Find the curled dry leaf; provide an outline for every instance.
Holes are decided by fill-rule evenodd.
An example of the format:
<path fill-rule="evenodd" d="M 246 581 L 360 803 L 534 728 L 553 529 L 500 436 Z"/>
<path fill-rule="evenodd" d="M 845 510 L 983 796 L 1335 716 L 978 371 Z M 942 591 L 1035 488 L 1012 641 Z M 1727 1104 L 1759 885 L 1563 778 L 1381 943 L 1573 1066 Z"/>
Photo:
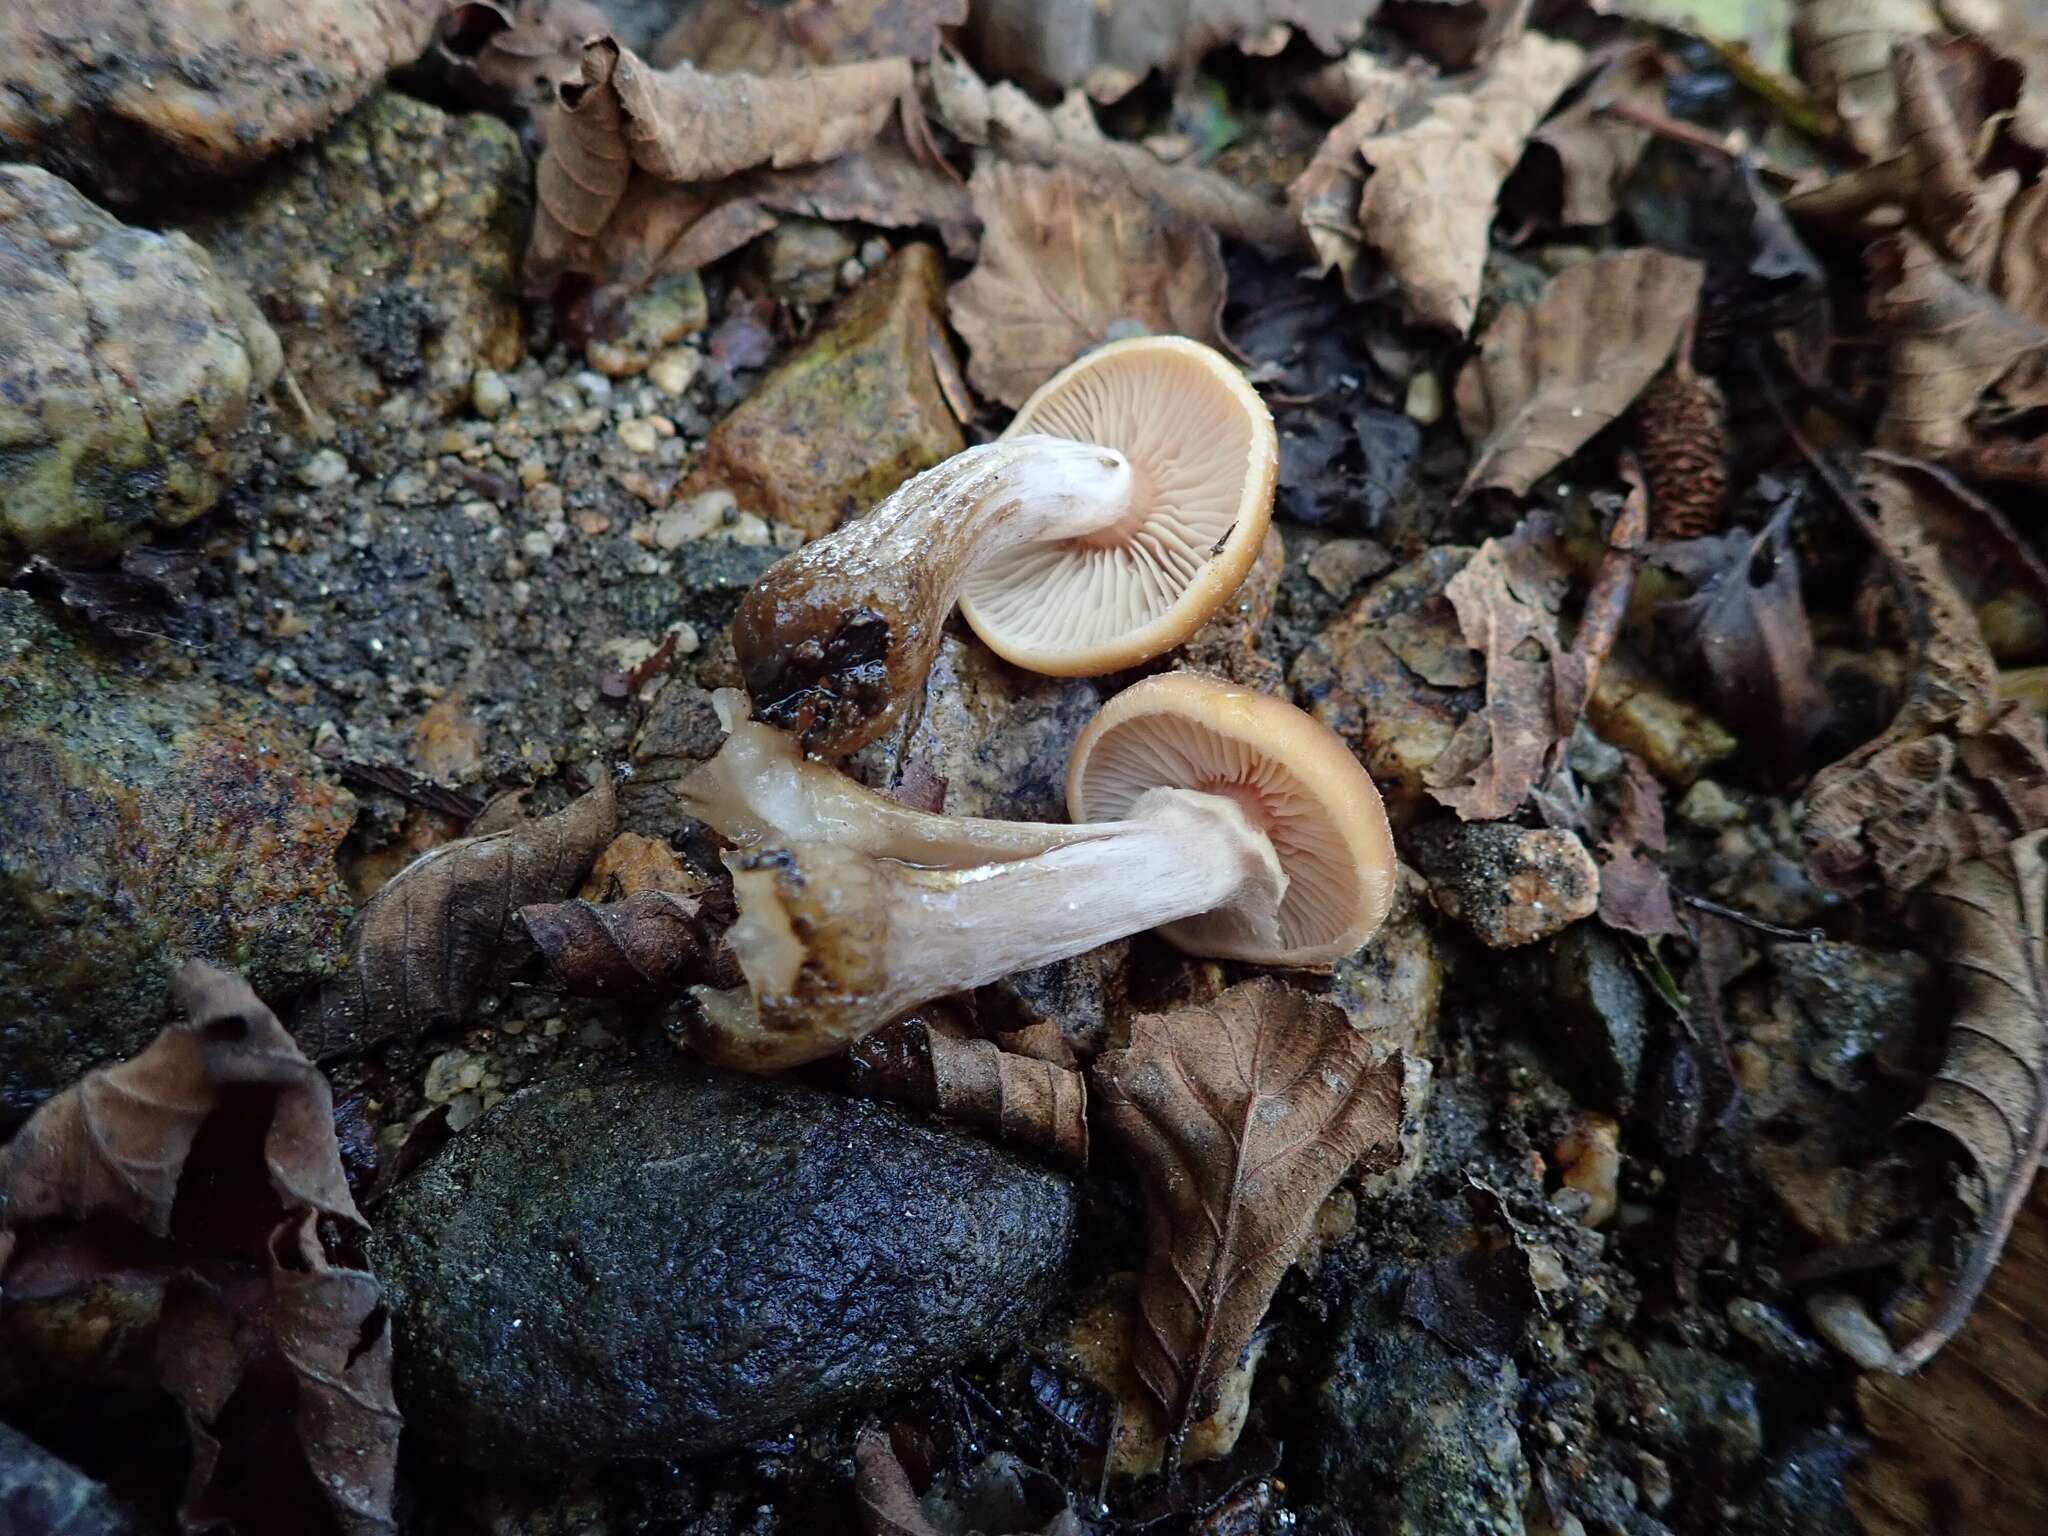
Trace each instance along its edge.
<path fill-rule="evenodd" d="M 608 35 L 585 44 L 579 78 L 560 85 L 547 122 L 546 145 L 537 173 L 535 224 L 528 256 L 529 281 L 546 282 L 566 270 L 603 270 L 599 250 L 621 237 L 609 229 L 633 188 L 636 201 L 663 201 L 640 181 L 668 184 L 708 184 L 763 166 L 787 168 L 831 159 L 872 141 L 911 88 L 910 65 L 902 58 L 836 66 L 788 76 L 711 75 L 683 63 L 666 72 L 655 71 Z M 686 230 L 724 197 L 700 193 L 707 206 L 683 220 L 670 213 L 668 221 Z"/>
<path fill-rule="evenodd" d="M 1812 874 L 1826 885 L 1852 894 L 1877 885 L 1902 893 L 1916 889 L 1958 862 L 1993 855 L 2016 834 L 2048 826 L 2048 746 L 2039 717 L 2019 703 L 2000 707 L 1996 663 L 1927 529 L 1927 498 L 1976 499 L 1939 470 L 1888 455 L 1869 454 L 1859 487 L 1876 514 L 1866 528 L 1891 569 L 1912 638 L 1913 664 L 1906 699 L 1885 733 L 1816 775 L 1808 792 L 1804 832 Z"/>
<path fill-rule="evenodd" d="M 1860 1378 L 1855 1391 L 1863 1429 L 1876 1444 L 1849 1472 L 1846 1499 L 1866 1536 L 1921 1536 L 1938 1530 L 1966 1528 L 1975 1536 L 2032 1536 L 2048 1527 L 2048 1491 L 2039 1474 L 2041 1445 L 2048 1434 L 2048 1405 L 2039 1380 L 2040 1340 L 2048 1334 L 2048 1287 L 2040 1282 L 2048 1267 L 2048 1183 L 2038 1181 L 2007 1242 L 2006 1260 L 1994 1274 L 1969 1324 L 1924 1371 L 1910 1378 L 1877 1371 Z M 1968 1527 L 1958 1527 L 1956 1513 L 1967 1512 Z"/>
<path fill-rule="evenodd" d="M 986 84 L 967 64 L 948 56 L 932 61 L 930 77 L 940 119 L 962 143 L 989 147 L 1006 159 L 1050 167 L 1066 166 L 1087 177 L 1121 185 L 1134 195 L 1231 238 L 1272 249 L 1290 249 L 1300 244 L 1300 233 L 1289 211 L 1212 170 L 1197 166 L 1166 163 L 1145 148 L 1102 135 L 1085 94 L 1071 91 L 1058 107 L 1048 111 L 1025 92 L 1008 83 Z"/>
<path fill-rule="evenodd" d="M 391 1511 L 400 1423 L 392 1391 L 392 1341 L 376 1277 L 329 1252 L 322 1224 L 344 1245 L 367 1229 L 347 1189 L 327 1083 L 242 979 L 193 961 L 175 978 L 172 996 L 190 1020 L 168 1028 L 139 1056 L 91 1073 L 38 1110 L 0 1155 L 0 1293 L 46 1299 L 95 1283 L 123 1264 L 155 1284 L 154 1360 L 159 1382 L 184 1408 L 194 1452 L 181 1516 L 187 1528 L 333 1528 L 348 1536 L 380 1536 L 396 1530 Z M 126 1230 L 120 1261 L 65 1251 L 68 1240 L 85 1227 Z"/>
<path fill-rule="evenodd" d="M 1559 614 L 1569 582 L 1569 568 L 1552 518 L 1532 513 L 1506 538 L 1489 539 L 1445 588 L 1467 643 L 1485 657 L 1485 706 L 1468 717 L 1424 776 L 1433 797 L 1467 821 L 1501 819 L 1518 809 L 1544 773 L 1552 746 L 1572 729 L 1560 687 L 1566 650 L 1559 633 Z"/>
<path fill-rule="evenodd" d="M 558 814 L 489 835 L 458 840 L 427 852 L 393 877 L 353 919 L 347 938 L 349 958 L 344 973 L 324 986 L 295 1026 L 299 1041 L 315 1059 L 466 1015 L 477 993 L 504 958 L 515 915 L 524 906 L 566 898 L 574 891 L 615 832 L 616 810 L 609 776 Z"/>
<path fill-rule="evenodd" d="M 855 1499 L 864 1536 L 940 1536 L 925 1514 L 886 1433 L 873 1429 L 864 1429 L 855 1441 Z"/>
<path fill-rule="evenodd" d="M 685 62 L 714 73 L 793 74 L 814 66 L 893 58 L 922 62 L 937 53 L 942 30 L 966 21 L 968 0 L 704 0 L 686 10 L 653 45 L 649 56 L 659 68 Z"/>
<path fill-rule="evenodd" d="M 1933 51 L 1923 40 L 1902 41 L 1894 53 L 1900 126 L 1910 167 L 1914 223 L 1968 282 L 1981 285 L 1987 277 L 1998 248 L 2007 207 L 2020 187 L 2019 171 L 2010 169 L 1979 178 L 1973 148 L 1940 81 Z"/>
<path fill-rule="evenodd" d="M 2010 205 L 1993 278 L 1994 292 L 2011 310 L 2038 324 L 2048 323 L 2048 181 L 2039 181 L 2018 194 Z"/>
<path fill-rule="evenodd" d="M 447 0 L 171 0 L 142 6 L 131 0 L 31 0 L 0 7 L 0 140 L 8 159 L 44 163 L 120 202 L 160 192 L 167 171 L 220 178 L 246 172 L 276 151 L 310 138 L 376 90 L 389 70 L 417 59 L 430 43 Z"/>
<path fill-rule="evenodd" d="M 1348 56 L 1345 82 L 1350 104 L 1340 122 L 1328 133 L 1309 164 L 1289 186 L 1289 204 L 1324 273 L 1337 268 L 1349 284 L 1353 279 L 1360 247 L 1358 212 L 1366 169 L 1361 150 L 1367 140 L 1392 128 L 1412 105 L 1419 101 L 1431 82 L 1430 72 L 1412 62 L 1399 68 L 1364 53 Z"/>
<path fill-rule="evenodd" d="M 690 985 L 738 986 L 744 979 L 705 909 L 708 899 L 649 889 L 615 902 L 570 901 L 523 906 L 517 916 L 558 986 L 569 995 L 655 1001 L 679 997 Z"/>
<path fill-rule="evenodd" d="M 585 44 L 610 30 L 605 14 L 587 0 L 518 0 L 516 7 L 503 0 L 470 0 L 451 9 L 443 25 L 440 48 L 453 67 L 471 76 L 482 89 L 539 115 L 551 104 L 558 84 L 578 76 Z"/>
<path fill-rule="evenodd" d="M 1354 1166 L 1377 1172 L 1398 1161 L 1403 1071 L 1399 1055 L 1381 1057 L 1335 1005 L 1262 978 L 1233 987 L 1212 1003 L 1134 1019 L 1128 1048 L 1103 1054 L 1094 1069 L 1107 1125 L 1136 1159 L 1147 1208 L 1147 1255 L 1133 1355 L 1140 1378 L 1176 1445 L 1192 1423 L 1214 1410 L 1216 1385 L 1242 1354 L 1323 1201 Z"/>
<path fill-rule="evenodd" d="M 978 62 L 986 73 L 1059 89 L 1085 85 L 1096 99 L 1113 100 L 1127 93 L 1152 69 L 1194 63 L 1203 53 L 1232 42 L 1258 53 L 1273 53 L 1285 39 L 1285 28 L 1296 28 L 1324 53 L 1335 54 L 1357 39 L 1381 0 L 1115 0 L 985 0 L 973 8 L 967 36 Z"/>
<path fill-rule="evenodd" d="M 1802 590 L 1800 567 L 1790 539 L 1790 520 L 1803 502 L 1790 494 L 1760 531 L 1735 530 L 1721 535 L 1657 544 L 1648 553 L 1653 562 L 1686 578 L 1694 588 L 1691 596 L 1663 605 L 1659 615 L 1682 655 L 1706 672 L 1718 713 L 1745 736 L 1775 755 L 1781 770 L 1790 772 L 1827 719 L 1829 710 Z"/>
<path fill-rule="evenodd" d="M 980 258 L 974 270 L 951 289 L 948 313 L 971 352 L 969 375 L 977 390 L 1014 408 L 1063 366 L 1103 342 L 1133 331 L 1184 335 L 1214 345 L 1227 281 L 1215 233 L 1155 207 L 1117 184 L 1094 180 L 1070 169 L 1043 169 L 988 162 L 976 169 L 969 188 L 984 225 Z"/>
<path fill-rule="evenodd" d="M 1898 97 L 1892 61 L 1893 44 L 1939 31 L 1942 21 L 1933 0 L 1802 0 L 1793 18 L 1793 40 L 1807 81 L 1838 113 L 1853 144 L 1866 155 L 1879 155 L 1897 145 Z"/>
<path fill-rule="evenodd" d="M 1672 902 L 1668 878 L 1655 856 L 1666 847 L 1663 791 L 1643 759 L 1631 753 L 1618 786 L 1618 806 L 1600 846 L 1599 917 L 1608 927 L 1646 937 L 1682 933 Z"/>
<path fill-rule="evenodd" d="M 1956 1010 L 1945 1055 L 1912 1118 L 1943 1131 L 1961 1148 L 1970 1163 L 1963 1196 L 1977 1216 L 1978 1233 L 1956 1279 L 1916 1338 L 1899 1351 L 1894 1369 L 1907 1374 L 1929 1361 L 1961 1327 L 1985 1286 L 2035 1178 L 2048 1133 L 2048 903 L 2047 832 L 2033 832 L 2011 843 L 1999 856 L 1960 863 L 1929 889 L 1928 903 L 1951 977 Z"/>
<path fill-rule="evenodd" d="M 1534 305 L 1508 304 L 1481 340 L 1478 352 L 1460 374 L 1456 390 L 1461 427 L 1477 447 L 1460 495 L 1495 486 L 1522 495 L 1628 407 L 1669 360 L 1696 307 L 1703 271 L 1698 263 L 1646 247 L 1579 263 L 1551 279 Z"/>
<path fill-rule="evenodd" d="M 1412 126 L 1365 140 L 1360 151 L 1373 172 L 1366 183 L 1358 214 L 1363 241 L 1378 252 L 1412 319 L 1466 333 L 1474 319 L 1497 198 L 1534 128 L 1582 69 L 1584 53 L 1573 44 L 1528 31 L 1499 50 L 1481 76 L 1468 88 L 1446 90 L 1432 100 L 1428 114 Z"/>
<path fill-rule="evenodd" d="M 848 1055 L 849 1083 L 860 1094 L 896 1100 L 984 1130 L 1002 1141 L 1032 1148 L 1072 1166 L 1086 1166 L 1088 1156 L 1085 1079 L 1069 1066 L 1000 1048 L 989 1040 L 961 1036 L 914 1015 L 882 1029 L 854 1046 Z"/>
<path fill-rule="evenodd" d="M 1543 211 L 1561 225 L 1573 227 L 1605 225 L 1617 216 L 1620 191 L 1650 142 L 1649 131 L 1610 110 L 1620 104 L 1661 114 L 1664 106 L 1666 73 L 1658 48 L 1647 42 L 1623 47 L 1599 65 L 1578 95 L 1533 133 L 1521 175 L 1543 177 Z"/>
<path fill-rule="evenodd" d="M 1876 435 L 1879 446 L 1898 452 L 1938 457 L 1967 445 L 1967 420 L 1985 393 L 2025 363 L 2048 355 L 2048 331 L 1956 277 L 1918 236 L 1908 230 L 1874 243 L 1866 254 L 1872 290 L 1870 315 L 1890 332 L 1890 389 Z"/>

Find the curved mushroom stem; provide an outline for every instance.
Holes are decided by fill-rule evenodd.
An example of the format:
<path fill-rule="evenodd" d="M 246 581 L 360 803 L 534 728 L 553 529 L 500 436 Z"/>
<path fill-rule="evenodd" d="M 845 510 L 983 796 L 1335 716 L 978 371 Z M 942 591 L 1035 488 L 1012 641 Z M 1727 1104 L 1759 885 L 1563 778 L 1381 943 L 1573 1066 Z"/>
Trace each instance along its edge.
<path fill-rule="evenodd" d="M 745 992 L 698 989 L 708 1027 L 694 1042 L 712 1061 L 746 1070 L 777 1070 L 832 1054 L 924 1002 L 1074 955 L 1140 931 L 1229 906 L 1274 925 L 1287 882 L 1270 840 L 1231 797 L 1162 787 L 1140 797 L 1126 820 L 1065 828 L 1073 840 L 1025 857 L 935 869 L 816 842 L 728 854 L 740 915 L 725 937 L 750 985 Z"/>
<path fill-rule="evenodd" d="M 1133 492 L 1132 466 L 1115 449 L 1029 433 L 969 449 L 905 483 L 866 516 L 794 552 L 764 573 L 744 599 L 732 625 L 733 644 L 758 718 L 794 733 L 807 751 L 841 758 L 887 731 L 922 686 L 962 582 L 973 563 L 1021 543 L 1080 537 L 1112 527 L 1129 513 Z"/>

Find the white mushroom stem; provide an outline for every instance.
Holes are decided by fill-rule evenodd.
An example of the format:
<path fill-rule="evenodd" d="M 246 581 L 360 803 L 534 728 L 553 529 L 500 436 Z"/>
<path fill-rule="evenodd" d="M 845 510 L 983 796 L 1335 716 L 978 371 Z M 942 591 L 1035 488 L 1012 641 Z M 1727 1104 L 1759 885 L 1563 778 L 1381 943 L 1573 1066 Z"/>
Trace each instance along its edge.
<path fill-rule="evenodd" d="M 1177 788 L 1156 788 L 1139 797 L 1124 820 L 1068 827 L 923 816 L 845 781 L 830 803 L 843 841 L 776 841 L 762 810 L 789 812 L 798 833 L 819 831 L 810 797 L 772 790 L 745 807 L 729 798 L 733 784 L 714 759 L 686 787 L 694 808 L 760 834 L 753 846 L 728 855 L 740 916 L 725 937 L 750 984 L 745 993 L 698 992 L 710 1024 L 699 1045 L 714 1060 L 752 1070 L 776 1070 L 830 1055 L 923 1003 L 1071 956 L 1160 925 L 1230 907 L 1254 925 L 1276 927 L 1287 880 L 1271 841 L 1233 797 Z M 764 743 L 736 736 L 719 755 L 745 759 Z"/>

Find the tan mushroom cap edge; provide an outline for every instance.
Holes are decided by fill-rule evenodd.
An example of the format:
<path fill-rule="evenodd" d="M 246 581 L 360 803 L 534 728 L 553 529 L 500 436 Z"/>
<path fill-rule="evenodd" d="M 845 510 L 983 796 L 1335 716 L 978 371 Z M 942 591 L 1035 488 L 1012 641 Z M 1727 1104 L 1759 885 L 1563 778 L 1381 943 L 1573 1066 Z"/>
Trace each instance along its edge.
<path fill-rule="evenodd" d="M 1277 434 L 1268 408 L 1234 365 L 1210 347 L 1184 337 L 1162 335 L 1110 343 L 1072 363 L 1032 394 L 1003 435 L 1042 433 L 1115 447 L 1130 460 L 1140 486 L 1141 518 L 1101 539 L 1042 541 L 1005 551 L 969 572 L 958 602 L 965 619 L 989 648 L 1015 665 L 1050 676 L 1089 676 L 1137 665 L 1185 641 L 1234 596 L 1259 552 L 1270 520 L 1277 475 Z"/>
<path fill-rule="evenodd" d="M 1139 682 L 1110 701 L 1078 737 L 1069 760 L 1067 788 L 1069 818 L 1077 823 L 1120 819 L 1144 790 L 1162 785 L 1231 794 L 1266 831 L 1290 880 L 1280 911 L 1281 946 L 1276 950 L 1229 910 L 1183 920 L 1159 931 L 1189 953 L 1274 965 L 1325 965 L 1353 951 L 1374 934 L 1391 906 L 1399 866 L 1381 797 L 1364 768 L 1335 733 L 1291 704 L 1202 674 L 1163 673 Z"/>

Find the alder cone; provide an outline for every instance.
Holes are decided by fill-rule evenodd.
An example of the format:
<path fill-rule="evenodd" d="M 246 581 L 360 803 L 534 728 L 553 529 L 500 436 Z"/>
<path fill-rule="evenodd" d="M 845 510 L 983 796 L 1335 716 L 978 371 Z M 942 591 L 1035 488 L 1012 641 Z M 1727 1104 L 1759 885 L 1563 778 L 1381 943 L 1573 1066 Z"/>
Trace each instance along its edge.
<path fill-rule="evenodd" d="M 1660 540 L 1686 539 L 1719 533 L 1725 520 L 1729 481 L 1729 458 L 1725 400 L 1717 383 L 1686 365 L 1669 368 L 1643 392 L 1637 407 L 1637 445 L 1650 496 L 1653 536 Z"/>

